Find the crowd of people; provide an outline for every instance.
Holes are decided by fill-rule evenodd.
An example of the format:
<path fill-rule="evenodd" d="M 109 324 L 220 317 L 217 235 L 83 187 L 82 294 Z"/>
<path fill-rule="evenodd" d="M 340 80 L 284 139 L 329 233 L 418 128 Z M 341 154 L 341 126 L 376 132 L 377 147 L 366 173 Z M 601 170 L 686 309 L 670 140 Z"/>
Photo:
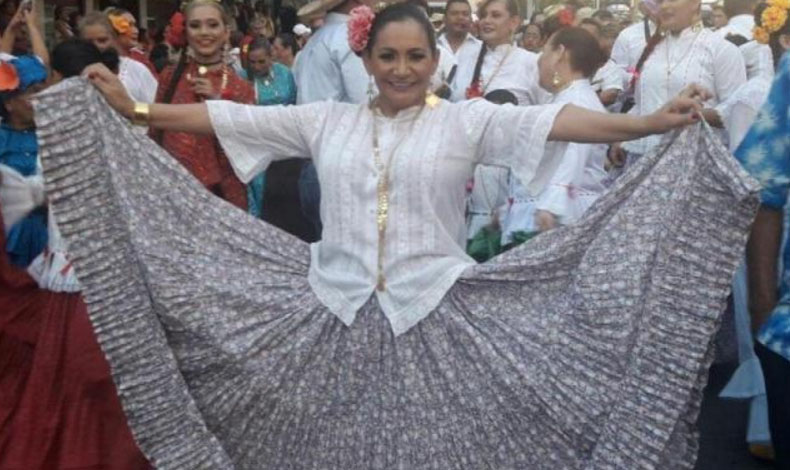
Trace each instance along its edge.
<path fill-rule="evenodd" d="M 752 400 L 748 439 L 752 453 L 790 470 L 790 250 L 785 207 L 790 187 L 790 1 L 724 0 L 703 24 L 701 0 L 641 0 L 636 22 L 574 3 L 553 5 L 525 20 L 515 0 L 447 0 L 440 23 L 425 0 L 406 0 L 375 5 L 365 0 L 318 0 L 274 18 L 266 6 L 191 0 L 157 28 L 147 28 L 127 10 L 116 8 L 82 14 L 56 8 L 53 37 L 46 41 L 30 3 L 0 10 L 0 212 L 2 224 L 0 263 L 0 468 L 189 468 L 211 453 L 215 468 L 261 464 L 261 468 L 577 468 L 602 461 L 595 444 L 617 424 L 595 421 L 614 405 L 584 411 L 594 418 L 562 414 L 535 415 L 526 399 L 486 385 L 487 372 L 471 378 L 468 364 L 488 364 L 502 383 L 515 382 L 545 372 L 524 357 L 529 324 L 509 316 L 483 323 L 459 286 L 479 262 L 501 275 L 514 267 L 496 261 L 536 242 L 539 235 L 575 226 L 649 155 L 664 152 L 676 129 L 701 122 L 762 187 L 761 203 L 733 289 L 742 364 L 726 393 Z M 159 148 L 176 166 L 146 156 L 144 169 L 159 168 L 149 185 L 108 164 L 118 176 L 106 209 L 77 214 L 49 198 L 52 190 L 92 205 L 87 181 L 64 190 L 57 181 L 73 178 L 49 169 L 34 96 L 65 88 L 72 77 L 86 78 L 116 112 L 135 125 L 103 139 L 155 155 Z M 88 272 L 87 258 L 103 259 L 111 251 L 133 252 L 175 357 L 205 421 L 177 437 L 151 424 L 168 414 L 169 396 L 153 414 L 134 395 L 147 376 L 134 367 L 139 351 L 127 350 L 128 365 L 111 351 L 130 349 L 106 331 L 124 331 L 125 294 Z M 207 320 L 200 315 L 245 311 L 246 294 L 211 285 L 192 293 L 187 266 L 211 279 L 234 259 L 257 249 L 262 253 L 259 269 L 270 276 L 259 319 Z M 530 292 L 488 280 L 498 296 L 490 314 L 527 308 Z M 695 448 L 665 444 L 638 458 L 691 468 Z M 532 424 L 559 446 L 526 456 L 516 434 Z M 213 228 L 228 239 L 182 232 L 182 227 L 216 208 L 224 210 Z M 89 232 L 120 224 L 126 210 L 128 245 L 104 246 Z M 179 178 L 181 167 L 220 202 L 210 207 Z M 454 442 L 455 419 L 481 427 L 473 442 Z M 299 433 L 323 433 L 326 419 L 338 421 L 345 434 L 325 441 Z M 672 440 L 694 439 L 680 416 L 667 425 Z M 251 229 L 269 237 L 273 246 L 265 249 L 242 241 Z M 359 389 L 380 391 L 376 404 L 350 402 Z M 633 418 L 659 435 L 666 424 L 648 414 Z M 226 411 L 237 426 L 212 421 L 211 407 Z M 151 207 L 134 209 L 135 201 L 149 191 L 157 200 Z M 219 381 L 234 381 L 249 394 L 233 396 Z M 247 389 L 268 370 L 276 383 Z M 588 435 L 575 441 L 569 430 L 579 420 Z M 114 311 L 116 320 L 100 323 L 100 307 Z M 171 218 L 166 228 L 145 223 L 158 221 L 157 210 Z M 431 368 L 422 365 L 437 353 L 448 356 Z M 459 381 L 460 398 L 441 400 Z M 465 326 L 439 322 L 441 316 L 456 316 Z M 233 347 L 201 348 L 226 338 Z M 260 447 L 250 434 L 271 433 Z M 267 358 L 243 359 L 255 347 Z M 373 431 L 368 420 L 395 426 Z M 496 403 L 478 403 L 474 389 Z M 75 219 L 84 219 L 88 229 L 75 231 Z M 569 383 L 584 372 L 567 371 Z M 525 414 L 515 423 L 509 409 Z M 414 450 L 421 435 L 426 449 Z M 258 398 L 264 405 L 241 406 Z M 198 413 L 185 404 L 180 413 Z"/>

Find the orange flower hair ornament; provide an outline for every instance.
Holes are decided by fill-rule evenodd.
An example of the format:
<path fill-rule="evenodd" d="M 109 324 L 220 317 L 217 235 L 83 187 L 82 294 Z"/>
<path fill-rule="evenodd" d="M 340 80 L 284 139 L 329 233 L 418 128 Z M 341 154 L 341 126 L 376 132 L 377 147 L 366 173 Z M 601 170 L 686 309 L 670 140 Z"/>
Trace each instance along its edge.
<path fill-rule="evenodd" d="M 120 15 L 108 15 L 108 18 L 114 30 L 120 35 L 129 35 L 132 29 L 131 24 L 127 19 Z"/>
<path fill-rule="evenodd" d="M 20 84 L 20 78 L 15 67 L 7 62 L 0 62 L 0 92 L 12 91 L 17 89 Z"/>

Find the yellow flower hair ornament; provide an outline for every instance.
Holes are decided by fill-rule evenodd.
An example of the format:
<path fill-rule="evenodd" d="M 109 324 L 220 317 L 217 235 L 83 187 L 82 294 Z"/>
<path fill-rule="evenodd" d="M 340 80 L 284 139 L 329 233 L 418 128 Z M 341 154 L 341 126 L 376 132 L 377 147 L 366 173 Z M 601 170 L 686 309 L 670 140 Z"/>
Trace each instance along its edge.
<path fill-rule="evenodd" d="M 788 10 L 790 10 L 790 0 L 767 0 L 767 6 L 760 15 L 760 24 L 755 26 L 753 33 L 754 39 L 758 42 L 764 44 L 768 44 L 770 40 L 770 35 L 776 33 L 784 27 L 788 19 Z"/>

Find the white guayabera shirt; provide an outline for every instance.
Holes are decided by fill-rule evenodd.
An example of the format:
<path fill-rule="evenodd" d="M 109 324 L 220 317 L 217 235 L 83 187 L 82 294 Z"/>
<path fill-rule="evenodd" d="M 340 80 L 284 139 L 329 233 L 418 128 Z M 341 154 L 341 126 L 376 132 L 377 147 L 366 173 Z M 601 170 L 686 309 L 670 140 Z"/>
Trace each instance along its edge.
<path fill-rule="evenodd" d="M 396 335 L 406 331 L 431 312 L 465 269 L 475 263 L 465 252 L 465 184 L 478 164 L 508 166 L 536 194 L 546 183 L 558 163 L 543 157 L 555 153 L 545 150 L 547 136 L 562 105 L 539 107 L 498 106 L 479 99 L 457 104 L 442 101 L 435 108 L 417 107 L 401 111 L 394 119 L 376 115 L 365 105 L 325 102 L 289 107 L 259 107 L 219 101 L 207 102 L 212 125 L 240 180 L 247 181 L 274 160 L 309 155 L 316 166 L 322 190 L 321 218 L 324 223 L 323 239 L 311 246 L 310 285 L 323 304 L 348 325 L 374 292 Z M 384 249 L 385 291 L 376 291 L 378 250 L 377 211 L 377 185 L 379 176 L 373 158 L 373 119 L 377 119 L 381 158 L 385 164 L 391 157 L 389 218 Z"/>
<path fill-rule="evenodd" d="M 362 103 L 367 101 L 367 95 L 369 78 L 361 59 L 350 48 L 348 41 L 348 22 L 350 15 L 331 12 L 327 14 L 324 25 L 313 35 L 299 54 L 299 60 L 295 62 L 293 69 L 294 78 L 297 86 L 297 104 L 303 104 L 326 100 L 330 100 L 351 103 Z"/>

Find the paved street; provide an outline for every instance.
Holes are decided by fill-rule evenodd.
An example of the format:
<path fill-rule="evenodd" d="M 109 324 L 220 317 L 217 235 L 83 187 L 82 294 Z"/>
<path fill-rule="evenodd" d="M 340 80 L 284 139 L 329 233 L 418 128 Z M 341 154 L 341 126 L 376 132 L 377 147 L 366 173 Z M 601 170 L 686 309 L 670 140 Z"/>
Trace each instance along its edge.
<path fill-rule="evenodd" d="M 734 363 L 716 364 L 711 369 L 710 379 L 706 391 L 699 422 L 701 434 L 701 448 L 697 463 L 696 470 L 772 470 L 772 466 L 751 457 L 747 450 L 745 439 L 747 412 L 747 404 L 742 401 L 719 399 L 718 394 L 736 367 Z"/>

